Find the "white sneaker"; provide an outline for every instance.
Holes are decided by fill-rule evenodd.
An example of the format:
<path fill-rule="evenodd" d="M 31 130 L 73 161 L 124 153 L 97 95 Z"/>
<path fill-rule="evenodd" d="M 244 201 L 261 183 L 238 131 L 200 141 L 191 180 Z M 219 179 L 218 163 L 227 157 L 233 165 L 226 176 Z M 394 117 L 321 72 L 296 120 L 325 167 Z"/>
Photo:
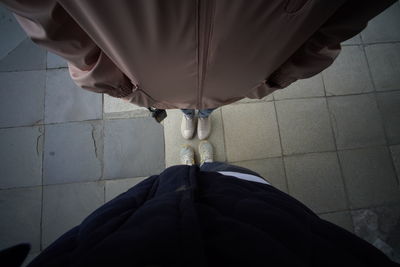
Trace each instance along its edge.
<path fill-rule="evenodd" d="M 181 164 L 188 165 L 193 165 L 195 164 L 194 157 L 194 151 L 192 147 L 188 145 L 182 145 L 180 153 L 180 156 Z"/>
<path fill-rule="evenodd" d="M 199 140 L 203 140 L 207 138 L 210 134 L 211 130 L 211 119 L 210 117 L 202 118 L 199 117 L 198 119 L 197 132 Z"/>
<path fill-rule="evenodd" d="M 184 114 L 182 119 L 181 126 L 181 133 L 184 139 L 190 139 L 193 137 L 195 129 L 195 121 L 194 117 L 192 118 L 189 117 L 185 115 Z"/>
<path fill-rule="evenodd" d="M 198 147 L 200 155 L 200 161 L 201 165 L 206 162 L 213 162 L 213 148 L 210 142 L 209 142 L 205 140 L 200 142 Z"/>

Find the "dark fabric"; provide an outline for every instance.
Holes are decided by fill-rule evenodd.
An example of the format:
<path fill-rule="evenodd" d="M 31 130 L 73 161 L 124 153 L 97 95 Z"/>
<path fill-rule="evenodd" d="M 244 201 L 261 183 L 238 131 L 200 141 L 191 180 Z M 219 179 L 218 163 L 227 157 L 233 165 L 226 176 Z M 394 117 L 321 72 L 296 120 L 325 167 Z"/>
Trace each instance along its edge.
<path fill-rule="evenodd" d="M 20 244 L 0 251 L 0 266 L 15 267 L 20 267 L 23 262 L 27 256 L 30 249 L 30 245 L 28 244 Z"/>
<path fill-rule="evenodd" d="M 236 172 L 253 175 L 257 176 L 267 181 L 267 179 L 263 178 L 261 175 L 256 172 L 253 171 L 246 168 L 223 162 L 210 162 L 212 163 L 204 162 L 200 167 L 201 171 L 209 171 L 216 172 L 223 171 Z"/>
<path fill-rule="evenodd" d="M 203 172 L 196 166 L 187 166 L 181 165 L 168 168 L 159 175 L 152 176 L 104 205 L 91 214 L 79 225 L 62 236 L 36 258 L 29 266 L 202 266 L 378 266 L 397 266 L 378 250 L 349 232 L 321 219 L 309 209 L 297 200 L 271 186 L 228 177 L 215 172 Z"/>

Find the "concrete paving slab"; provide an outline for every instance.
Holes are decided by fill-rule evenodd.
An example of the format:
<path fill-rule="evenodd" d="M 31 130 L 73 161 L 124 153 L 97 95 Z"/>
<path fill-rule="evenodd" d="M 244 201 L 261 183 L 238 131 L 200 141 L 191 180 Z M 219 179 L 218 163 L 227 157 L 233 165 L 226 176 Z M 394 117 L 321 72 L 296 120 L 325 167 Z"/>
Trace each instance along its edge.
<path fill-rule="evenodd" d="M 362 93 L 370 92 L 374 90 L 371 78 L 369 72 L 367 62 L 362 46 L 344 46 L 338 57 L 331 66 L 322 72 L 327 96 L 342 95 Z"/>
<path fill-rule="evenodd" d="M 283 153 L 287 155 L 299 153 L 329 151 L 335 150 L 334 142 L 326 101 L 324 98 L 314 98 L 310 99 L 300 99 L 277 101 L 276 104 L 277 114 L 282 142 Z"/>
<path fill-rule="evenodd" d="M 121 118 L 142 117 L 146 117 L 150 116 L 150 113 L 147 108 L 138 106 L 118 98 L 112 97 L 106 94 L 103 95 L 104 99 L 104 114 L 105 118 L 109 119 L 116 118 Z"/>
<path fill-rule="evenodd" d="M 389 144 L 400 144 L 400 91 L 396 91 L 392 92 L 381 93 L 377 94 L 377 98 L 379 109 L 381 113 L 383 121 L 387 139 Z"/>
<path fill-rule="evenodd" d="M 195 151 L 195 160 L 198 165 L 200 162 L 200 157 L 198 151 L 199 140 L 196 133 L 193 139 L 187 140 L 182 137 L 180 130 L 183 113 L 179 110 L 167 110 L 168 117 L 167 117 L 164 122 L 165 154 L 166 167 L 168 167 L 181 164 L 180 159 L 180 153 L 181 145 L 186 144 L 190 145 Z M 212 130 L 208 140 L 213 145 L 214 153 L 214 161 L 218 161 L 225 162 L 226 160 L 224 139 L 222 121 L 221 110 L 217 109 L 212 112 L 211 117 Z"/>
<path fill-rule="evenodd" d="M 344 149 L 364 147 L 376 145 L 381 145 L 386 143 L 382 122 L 374 95 L 370 94 L 366 94 L 364 95 L 360 95 L 336 97 L 332 97 L 328 98 L 328 104 L 331 116 L 332 126 L 334 130 L 336 141 L 337 149 Z"/>
<path fill-rule="evenodd" d="M 88 120 L 101 119 L 102 117 L 102 95 L 97 93 L 87 91 L 77 86 L 70 77 L 68 69 L 53 69 L 47 71 L 45 103 L 45 123 L 53 123 Z"/>
<path fill-rule="evenodd" d="M 27 38 L 23 41 L 13 50 L 9 54 L 0 60 L 0 71 L 13 71 L 36 70 L 42 70 L 46 69 L 46 52 L 44 48 L 40 47 Z"/>
<path fill-rule="evenodd" d="M 257 160 L 243 161 L 231 163 L 234 165 L 240 166 L 251 170 L 256 172 L 266 179 L 269 183 L 283 192 L 288 193 L 287 184 L 282 158 L 270 158 Z"/>
<path fill-rule="evenodd" d="M 377 91 L 400 90 L 400 43 L 395 43 L 393 44 L 379 44 L 366 46 L 365 49 L 371 72 L 375 85 Z"/>
<path fill-rule="evenodd" d="M 398 2 L 396 2 L 389 8 L 384 11 L 368 23 L 368 27 L 361 32 L 362 38 L 364 43 L 387 42 L 391 42 L 400 41 L 400 33 L 399 29 L 400 21 L 400 6 Z"/>
<path fill-rule="evenodd" d="M 41 187 L 33 187 L 29 188 L 4 190 L 0 191 L 0 241 L 0 250 L 22 243 L 30 243 L 32 253 L 40 251 L 40 232 L 42 197 Z"/>
<path fill-rule="evenodd" d="M 352 217 L 349 211 L 339 211 L 341 212 L 328 213 L 320 215 L 318 216 L 323 219 L 332 223 L 352 233 L 354 233 L 354 229 L 353 224 Z"/>
<path fill-rule="evenodd" d="M 164 152 L 164 147 L 163 130 L 162 125 L 158 124 L 153 118 L 137 118 L 133 119 L 126 119 L 106 120 L 104 123 L 104 179 L 111 179 L 148 176 L 159 173 L 164 170 L 165 163 Z"/>
<path fill-rule="evenodd" d="M 266 102 L 264 103 L 258 103 L 231 105 L 222 107 L 222 113 L 224 126 L 224 130 L 227 161 L 233 162 L 272 157 L 281 156 L 281 150 L 278 130 L 275 111 L 273 102 Z"/>
<path fill-rule="evenodd" d="M 68 66 L 67 61 L 61 57 L 53 53 L 49 52 L 47 52 L 47 67 L 48 69 L 55 68 L 67 68 Z"/>
<path fill-rule="evenodd" d="M 46 125 L 45 132 L 44 157 L 43 182 L 45 185 L 50 184 L 69 183 L 83 181 L 93 181 L 101 178 L 101 166 L 103 146 L 102 131 L 102 124 L 98 121 L 82 122 L 60 124 Z"/>
<path fill-rule="evenodd" d="M 325 213 L 337 211 L 341 211 L 347 209 L 347 203 L 344 186 L 336 153 L 334 152 L 325 152 L 323 153 L 317 153 L 293 156 L 285 157 L 284 160 L 289 189 L 289 194 L 296 198 L 317 213 Z"/>
<path fill-rule="evenodd" d="M 24 127 L 18 128 L 0 129 L 0 160 L 1 164 L 0 171 L 0 189 L 31 186 L 37 186 L 42 184 L 42 165 L 43 139 L 44 126 L 37 126 L 35 127 Z"/>
<path fill-rule="evenodd" d="M 400 145 L 390 146 L 391 154 L 392 158 L 397 175 L 397 179 L 399 183 L 400 177 Z"/>
<path fill-rule="evenodd" d="M 361 36 L 362 35 L 358 34 L 353 37 L 341 43 L 341 45 L 357 45 L 362 44 Z"/>
<path fill-rule="evenodd" d="M 340 151 L 339 154 L 340 161 L 349 198 L 351 208 L 362 208 L 396 202 L 400 200 L 400 192 L 399 187 L 393 167 L 389 152 L 387 147 L 376 147 L 372 148 L 368 148 L 352 150 Z"/>
<path fill-rule="evenodd" d="M 79 183 L 58 185 L 44 186 L 43 189 L 43 208 L 42 231 L 42 246 L 45 248 L 67 231 L 78 224 L 92 212 L 103 204 L 104 204 L 104 182 L 91 182 L 89 183 Z"/>
<path fill-rule="evenodd" d="M 0 110 L 0 127 L 9 127 L 24 126 L 38 124 L 43 122 L 44 112 L 45 76 L 45 71 L 26 71 L 22 72 L 6 72 L 0 73 L 0 97 L 1 101 Z"/>
<path fill-rule="evenodd" d="M 0 59 L 2 59 L 23 41 L 27 36 L 20 26 L 11 12 L 4 7 L 0 5 L 0 36 L 6 36 L 6 38 L 2 38 L 0 45 Z"/>
<path fill-rule="evenodd" d="M 273 93 L 275 100 L 290 99 L 297 98 L 303 98 L 314 97 L 325 96 L 324 86 L 323 83 L 322 76 L 323 75 L 319 74 L 307 79 L 299 80 L 292 84 L 286 88 L 278 90 Z"/>

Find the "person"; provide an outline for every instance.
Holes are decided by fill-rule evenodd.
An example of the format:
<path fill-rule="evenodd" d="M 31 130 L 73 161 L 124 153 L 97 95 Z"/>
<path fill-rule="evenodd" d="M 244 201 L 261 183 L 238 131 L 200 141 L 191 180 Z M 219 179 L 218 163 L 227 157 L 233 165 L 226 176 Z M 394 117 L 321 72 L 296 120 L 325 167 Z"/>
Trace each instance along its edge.
<path fill-rule="evenodd" d="M 229 266 L 336 266 L 399 266 L 379 250 L 350 232 L 322 219 L 300 202 L 276 188 L 259 174 L 246 168 L 214 161 L 212 145 L 207 140 L 199 143 L 200 166 L 195 164 L 194 149 L 188 145 L 183 145 L 180 152 L 182 165 L 171 166 L 158 175 L 153 175 L 105 204 L 93 212 L 79 225 L 66 232 L 34 259 L 27 267 L 66 266 Z M 20 265 L 4 265 L 4 255 L 16 262 L 27 253 L 27 245 L 18 245 L 3 253 L 3 262 L 0 252 L 0 266 L 18 266 Z"/>
<path fill-rule="evenodd" d="M 196 109 L 201 110 L 214 109 L 237 101 L 243 98 L 262 98 L 276 90 L 284 88 L 297 80 L 312 77 L 332 64 L 340 52 L 342 42 L 360 33 L 371 19 L 397 1 L 393 0 L 366 1 L 358 0 L 327 1 L 323 0 L 271 0 L 259 1 L 237 0 L 174 0 L 168 1 L 120 0 L 116 1 L 102 0 L 0 0 L 8 8 L 14 13 L 21 26 L 33 41 L 67 60 L 70 74 L 75 83 L 85 89 L 123 99 L 139 106 L 161 109 Z M 207 135 L 210 120 L 199 120 L 200 137 Z M 189 138 L 195 123 L 188 118 L 184 136 Z"/>
<path fill-rule="evenodd" d="M 198 114 L 197 133 L 199 140 L 204 140 L 210 135 L 211 131 L 211 121 L 210 114 L 216 109 L 201 109 L 203 110 L 198 110 Z M 193 136 L 196 128 L 195 111 L 194 109 L 182 109 L 183 115 L 181 125 L 181 133 L 184 139 L 191 139 Z"/>

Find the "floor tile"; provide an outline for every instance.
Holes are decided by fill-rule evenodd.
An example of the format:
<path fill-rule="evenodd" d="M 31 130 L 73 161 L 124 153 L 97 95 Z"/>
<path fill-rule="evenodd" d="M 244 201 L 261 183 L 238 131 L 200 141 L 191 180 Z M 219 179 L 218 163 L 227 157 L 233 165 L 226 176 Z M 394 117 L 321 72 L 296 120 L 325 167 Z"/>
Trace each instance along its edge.
<path fill-rule="evenodd" d="M 8 38 L 2 38 L 0 45 L 0 59 L 2 59 L 23 41 L 27 36 L 18 23 L 12 13 L 2 6 L 0 6 L 0 36 L 5 36 Z"/>
<path fill-rule="evenodd" d="M 400 41 L 400 33 L 399 29 L 400 21 L 400 6 L 398 2 L 397 2 L 369 22 L 367 28 L 361 32 L 362 38 L 364 43 L 385 42 Z"/>
<path fill-rule="evenodd" d="M 396 43 L 392 44 L 379 44 L 366 46 L 365 49 L 369 64 L 371 72 L 375 85 L 377 91 L 400 90 L 400 43 Z"/>
<path fill-rule="evenodd" d="M 43 126 L 37 126 L 35 127 L 24 127 L 18 128 L 0 129 L 0 160 L 1 164 L 0 171 L 0 189 L 27 186 L 34 186 L 41 185 L 42 181 L 42 168 L 43 134 L 44 131 Z"/>
<path fill-rule="evenodd" d="M 390 147 L 392 158 L 397 175 L 398 179 L 399 182 L 400 180 L 400 145 L 395 145 L 397 146 L 392 146 Z"/>
<path fill-rule="evenodd" d="M 31 252 L 33 253 L 40 250 L 40 234 L 41 212 L 41 207 L 42 193 L 40 187 L 36 187 L 32 188 L 17 189 L 5 190 L 1 190 L 0 193 L 0 250 L 23 242 L 31 244 Z"/>
<path fill-rule="evenodd" d="M 180 153 L 181 145 L 186 144 L 190 145 L 195 151 L 195 158 L 196 164 L 200 162 L 198 147 L 199 141 L 196 132 L 193 139 L 189 140 L 184 139 L 181 134 L 180 129 L 181 122 L 183 113 L 179 110 L 167 110 L 168 116 L 164 122 L 165 154 L 166 167 L 168 167 L 181 164 L 179 155 Z M 222 121 L 221 109 L 216 109 L 211 115 L 212 130 L 210 135 L 207 139 L 213 146 L 214 161 L 226 162 L 226 160 Z"/>
<path fill-rule="evenodd" d="M 118 179 L 112 180 L 106 180 L 105 183 L 105 201 L 107 202 L 111 200 L 117 196 L 125 192 L 139 183 L 148 178 L 149 177 L 139 177 L 137 178 Z"/>
<path fill-rule="evenodd" d="M 322 80 L 322 76 L 323 75 L 319 74 L 307 79 L 299 80 L 292 84 L 288 87 L 281 90 L 274 91 L 274 99 L 277 100 L 286 99 L 299 98 L 316 97 L 325 95 L 323 82 Z"/>
<path fill-rule="evenodd" d="M 68 69 L 52 69 L 54 70 L 47 70 L 45 106 L 45 123 L 51 123 L 100 119 L 102 118 L 102 95 L 79 88 L 70 77 Z"/>
<path fill-rule="evenodd" d="M 386 206 L 357 210 L 351 212 L 354 223 L 356 235 L 362 238 L 382 251 L 390 258 L 400 264 L 400 236 L 399 232 L 400 214 L 400 205 L 396 205 Z"/>
<path fill-rule="evenodd" d="M 111 119 L 112 118 L 119 118 L 142 117 L 146 117 L 150 116 L 150 114 L 147 108 L 141 107 L 125 101 L 121 99 L 109 96 L 109 95 L 104 94 L 104 110 L 105 118 Z"/>
<path fill-rule="evenodd" d="M 302 99 L 278 101 L 276 102 L 277 114 L 282 141 L 283 153 L 286 155 L 297 153 L 302 153 L 335 150 L 334 141 L 327 108 L 326 101 L 324 98 L 314 98 L 312 99 Z"/>
<path fill-rule="evenodd" d="M 62 124 L 46 125 L 45 131 L 43 183 L 48 184 L 68 183 L 80 181 L 91 181 L 101 179 L 102 141 L 102 127 L 101 123 L 97 121 L 91 122 L 82 122 Z"/>
<path fill-rule="evenodd" d="M 0 60 L 0 71 L 13 71 L 36 70 L 42 70 L 46 69 L 46 53 L 45 49 L 40 47 L 27 38 L 23 41 L 12 51 L 6 56 Z"/>
<path fill-rule="evenodd" d="M 370 77 L 367 63 L 363 49 L 361 46 L 344 46 L 338 57 L 330 67 L 322 72 L 327 96 L 338 95 L 345 95 L 349 94 L 370 92 L 373 91 L 373 85 Z"/>
<path fill-rule="evenodd" d="M 230 105 L 222 107 L 222 111 L 226 146 L 226 154 L 228 162 L 233 162 L 279 156 L 281 155 L 281 150 L 275 112 L 273 101 L 263 103 L 242 104 L 234 105 Z"/>
<path fill-rule="evenodd" d="M 45 248 L 63 234 L 78 224 L 97 208 L 104 204 L 104 182 L 92 182 L 90 183 L 79 183 L 58 185 L 44 186 L 43 189 L 43 210 L 42 233 L 42 240 L 43 248 Z"/>
<path fill-rule="evenodd" d="M 382 116 L 386 134 L 389 144 L 400 144 L 400 91 L 393 92 L 381 93 L 377 94 L 377 98 L 380 112 Z"/>
<path fill-rule="evenodd" d="M 365 95 L 346 96 L 338 97 L 332 97 L 328 98 L 328 104 L 331 116 L 332 124 L 334 131 L 336 140 L 337 148 L 342 149 L 364 147 L 374 145 L 386 144 L 382 122 L 377 106 L 376 101 L 373 95 L 367 94 Z"/>
<path fill-rule="evenodd" d="M 353 37 L 341 43 L 343 45 L 355 45 L 362 44 L 362 42 L 360 34 L 358 34 Z"/>
<path fill-rule="evenodd" d="M 165 163 L 164 154 L 164 148 L 163 129 L 161 125 L 156 122 L 153 118 L 136 118 L 134 119 L 127 119 L 109 120 L 105 121 L 104 152 L 104 178 L 109 179 L 120 178 L 139 177 L 151 175 L 160 173 L 164 168 Z"/>
<path fill-rule="evenodd" d="M 269 158 L 265 159 L 235 162 L 231 164 L 235 165 L 240 166 L 251 170 L 256 172 L 266 179 L 272 185 L 282 191 L 286 193 L 288 192 L 287 185 L 282 158 Z"/>
<path fill-rule="evenodd" d="M 0 107 L 0 127 L 9 127 L 31 125 L 42 122 L 44 114 L 44 102 L 45 80 L 45 71 L 26 71 L 22 72 L 8 72 L 0 73 L 0 98 L 2 101 Z"/>
<path fill-rule="evenodd" d="M 398 183 L 392 164 L 389 152 L 386 147 L 376 147 L 374 148 L 368 148 L 354 150 L 340 151 L 339 156 L 350 202 L 351 208 L 362 208 L 394 202 L 400 200 L 400 192 Z"/>
<path fill-rule="evenodd" d="M 269 101 L 273 101 L 273 96 L 274 95 L 270 94 L 266 96 L 261 99 L 256 99 L 244 98 L 234 103 L 240 104 L 238 103 L 252 103 Z"/>
<path fill-rule="evenodd" d="M 289 194 L 296 198 L 317 213 L 338 211 L 347 209 L 346 197 L 337 156 L 335 152 L 327 152 L 323 153 L 317 153 L 302 155 L 285 157 L 284 159 L 289 189 Z"/>
<path fill-rule="evenodd" d="M 339 211 L 341 212 L 328 213 L 320 215 L 320 219 L 321 218 L 345 229 L 350 232 L 354 233 L 354 230 L 353 223 L 351 215 L 349 211 Z"/>
<path fill-rule="evenodd" d="M 61 57 L 57 55 L 50 52 L 47 52 L 47 68 L 67 68 L 68 66 L 67 61 Z"/>

